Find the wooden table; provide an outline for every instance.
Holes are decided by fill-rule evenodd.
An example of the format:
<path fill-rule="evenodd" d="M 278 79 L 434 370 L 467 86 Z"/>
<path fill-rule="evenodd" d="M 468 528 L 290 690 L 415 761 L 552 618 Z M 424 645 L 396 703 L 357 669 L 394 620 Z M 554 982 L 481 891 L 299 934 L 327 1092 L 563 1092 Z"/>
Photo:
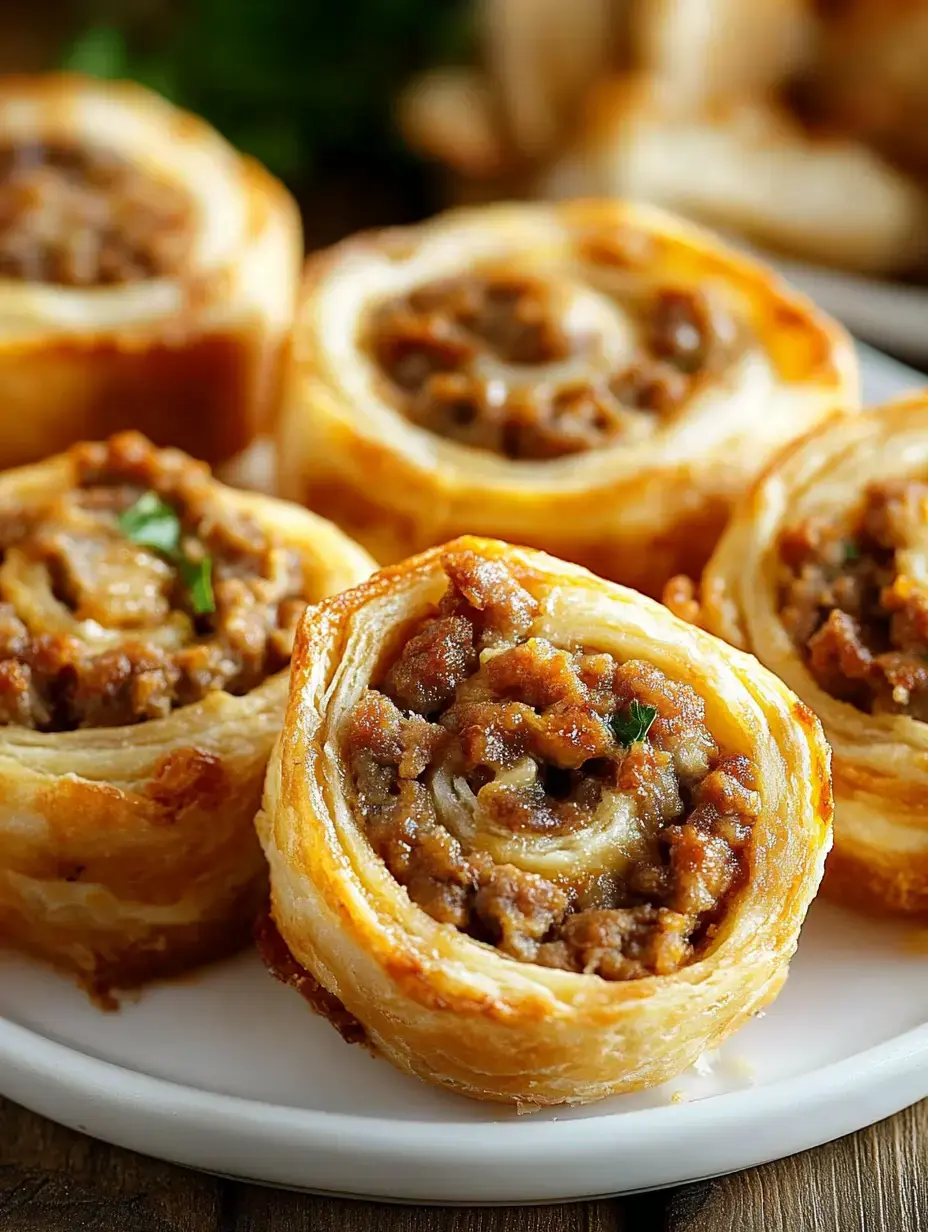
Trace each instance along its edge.
<path fill-rule="evenodd" d="M 413 1208 L 317 1198 L 216 1179 L 95 1142 L 0 1099 L 0 1232 L 926 1232 L 928 1228 L 928 1101 L 864 1131 L 818 1149 L 750 1171 L 677 1189 L 610 1201 L 531 1208 Z"/>

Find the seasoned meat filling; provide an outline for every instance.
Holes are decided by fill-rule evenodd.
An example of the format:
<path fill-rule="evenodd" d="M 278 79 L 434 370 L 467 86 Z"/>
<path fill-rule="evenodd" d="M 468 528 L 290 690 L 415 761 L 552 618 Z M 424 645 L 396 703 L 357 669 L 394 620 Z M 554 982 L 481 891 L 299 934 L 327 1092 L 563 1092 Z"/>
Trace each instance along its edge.
<path fill-rule="evenodd" d="M 904 714 L 928 721 L 928 585 L 924 570 L 925 550 L 928 546 L 928 484 L 904 479 L 869 486 L 860 509 L 842 523 L 811 517 L 785 531 L 781 538 L 780 618 L 813 675 L 824 691 L 867 712 Z"/>
<path fill-rule="evenodd" d="M 171 184 L 145 172 L 131 162 L 105 149 L 79 146 L 24 144 L 0 149 L 0 277 L 80 287 L 121 284 L 177 274 L 190 254 L 193 208 L 187 194 Z"/>
<path fill-rule="evenodd" d="M 730 896 L 743 881 L 752 828 L 761 805 L 750 760 L 721 752 L 704 723 L 704 703 L 688 685 L 670 679 L 647 661 L 619 661 L 593 649 L 564 649 L 531 632 L 539 608 L 528 579 L 519 579 L 504 565 L 462 550 L 446 557 L 447 590 L 436 610 L 420 621 L 353 710 L 344 737 L 359 809 L 372 846 L 415 902 L 432 916 L 520 960 L 618 980 L 673 972 L 699 954 L 717 929 Z M 558 850 L 571 856 L 558 867 Z"/>
<path fill-rule="evenodd" d="M 249 517 L 220 502 L 205 466 L 176 451 L 158 451 L 138 434 L 124 433 L 104 444 L 78 445 L 71 452 L 79 480 L 73 488 L 36 504 L 0 505 L 0 722 L 49 731 L 121 726 L 165 716 L 174 708 L 198 701 L 216 689 L 243 695 L 289 663 L 296 622 L 305 605 L 301 563 L 294 550 L 276 542 Z"/>
<path fill-rule="evenodd" d="M 429 284 L 379 306 L 369 323 L 368 346 L 404 414 L 415 423 L 443 437 L 516 460 L 543 460 L 591 450 L 625 439 L 640 439 L 685 401 L 721 345 L 706 297 L 699 291 L 662 288 L 632 310 L 638 319 L 635 361 L 611 359 L 600 329 L 584 328 L 572 311 L 568 291 L 540 278 L 490 270 L 487 274 L 447 279 Z"/>

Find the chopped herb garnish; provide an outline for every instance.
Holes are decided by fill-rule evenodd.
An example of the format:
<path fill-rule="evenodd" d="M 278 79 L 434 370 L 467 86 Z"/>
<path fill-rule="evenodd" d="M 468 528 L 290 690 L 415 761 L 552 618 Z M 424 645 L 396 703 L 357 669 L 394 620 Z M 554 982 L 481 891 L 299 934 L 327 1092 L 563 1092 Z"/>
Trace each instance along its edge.
<path fill-rule="evenodd" d="M 212 562 L 210 556 L 204 556 L 197 562 L 185 558 L 180 561 L 180 569 L 181 575 L 189 591 L 194 612 L 199 615 L 215 612 L 215 604 L 212 586 Z"/>
<path fill-rule="evenodd" d="M 119 523 L 124 534 L 135 543 L 158 551 L 172 557 L 179 551 L 181 527 L 176 511 L 162 500 L 155 491 L 147 491 L 120 516 Z"/>
<path fill-rule="evenodd" d="M 843 545 L 843 564 L 849 564 L 858 561 L 861 555 L 860 548 L 856 542 L 852 540 L 846 540 Z"/>
<path fill-rule="evenodd" d="M 634 743 L 644 741 L 658 713 L 656 708 L 634 699 L 630 703 L 627 715 L 615 714 L 610 722 L 617 742 L 626 747 Z"/>
<path fill-rule="evenodd" d="M 215 602 L 212 585 L 212 562 L 208 554 L 197 560 L 191 559 L 181 551 L 181 523 L 176 511 L 154 491 L 147 491 L 119 517 L 119 525 L 126 537 L 140 545 L 159 552 L 174 564 L 189 592 L 194 614 L 201 615 L 215 612 Z"/>

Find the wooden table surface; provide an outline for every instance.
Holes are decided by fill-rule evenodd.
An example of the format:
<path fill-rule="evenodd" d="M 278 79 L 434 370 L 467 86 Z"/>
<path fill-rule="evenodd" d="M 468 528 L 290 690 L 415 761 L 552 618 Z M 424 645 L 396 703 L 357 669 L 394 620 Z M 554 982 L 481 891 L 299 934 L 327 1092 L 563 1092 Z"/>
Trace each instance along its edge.
<path fill-rule="evenodd" d="M 104 1145 L 0 1100 L 0 1232 L 445 1232 L 881 1232 L 926 1232 L 928 1228 L 928 1100 L 865 1131 L 812 1151 L 753 1170 L 668 1191 L 593 1203 L 527 1208 L 416 1208 L 317 1198 L 217 1179 Z"/>

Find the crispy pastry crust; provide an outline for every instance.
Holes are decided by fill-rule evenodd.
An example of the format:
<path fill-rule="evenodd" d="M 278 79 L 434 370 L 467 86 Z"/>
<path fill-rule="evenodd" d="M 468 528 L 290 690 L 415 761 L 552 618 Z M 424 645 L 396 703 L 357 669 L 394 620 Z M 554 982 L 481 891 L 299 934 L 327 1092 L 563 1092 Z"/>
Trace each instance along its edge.
<path fill-rule="evenodd" d="M 868 714 L 825 693 L 807 669 L 779 619 L 776 588 L 777 542 L 783 528 L 812 513 L 839 517 L 859 503 L 869 482 L 923 477 L 928 469 L 928 399 L 923 395 L 905 399 L 856 417 L 835 416 L 790 448 L 772 465 L 738 509 L 703 575 L 700 619 L 709 630 L 757 656 L 818 714 L 834 753 L 835 846 L 827 865 L 824 888 L 828 894 L 858 909 L 928 916 L 928 725 L 905 715 Z"/>
<path fill-rule="evenodd" d="M 529 576 L 542 608 L 532 631 L 557 641 L 588 645 L 624 657 L 647 657 L 668 674 L 692 683 L 706 700 L 708 726 L 726 746 L 755 760 L 764 808 L 755 825 L 748 882 L 737 894 L 704 956 L 672 975 L 620 982 L 517 962 L 425 914 L 390 876 L 351 810 L 340 743 L 341 726 L 372 677 L 385 644 L 444 590 L 439 548 L 383 571 L 362 585 L 310 610 L 298 631 L 290 700 L 282 735 L 271 761 L 258 831 L 270 865 L 273 920 L 294 957 L 364 1028 L 370 1045 L 406 1072 L 475 1098 L 532 1105 L 582 1102 L 659 1083 L 691 1064 L 704 1049 L 715 1046 L 778 993 L 807 908 L 817 888 L 830 838 L 831 798 L 828 751 L 817 720 L 780 682 L 753 660 L 678 619 L 657 603 L 538 552 L 468 537 L 452 546 L 510 563 Z"/>
<path fill-rule="evenodd" d="M 165 717 L 128 727 L 91 729 L 46 734 L 14 725 L 0 726 L 0 939 L 74 972 L 94 992 L 137 984 L 220 956 L 244 944 L 266 891 L 266 870 L 253 829 L 267 761 L 287 702 L 288 672 L 283 670 L 242 697 L 218 691 Z M 259 523 L 299 550 L 304 561 L 307 600 L 315 601 L 362 579 L 374 565 L 366 554 L 326 521 L 286 503 L 229 489 L 215 484 L 222 503 L 249 511 Z M 0 499 L 4 504 L 29 501 L 74 485 L 73 463 L 66 455 L 0 475 Z"/>
<path fill-rule="evenodd" d="M 11 141 L 91 143 L 122 155 L 186 190 L 193 197 L 195 234 L 191 262 L 181 276 L 118 286 L 78 288 L 0 279 L 0 468 L 37 461 L 83 438 L 101 438 L 123 428 L 138 428 L 159 445 L 175 445 L 211 462 L 222 462 L 242 450 L 267 423 L 279 399 L 281 371 L 292 321 L 302 249 L 299 213 L 288 191 L 258 163 L 237 153 L 212 127 L 139 86 L 123 82 L 98 83 L 74 74 L 5 78 L 0 85 L 0 145 Z"/>
<path fill-rule="evenodd" d="M 856 364 L 846 333 L 761 266 L 726 249 L 706 233 L 651 208 L 614 201 L 582 201 L 558 205 L 498 206 L 450 212 L 418 227 L 360 235 L 310 261 L 295 329 L 294 363 L 284 401 L 280 435 L 282 492 L 335 520 L 385 563 L 462 533 L 486 533 L 533 545 L 654 594 L 683 561 L 705 563 L 734 499 L 779 446 L 807 429 L 836 404 L 857 401 Z M 747 320 L 748 348 L 737 365 L 699 391 L 694 402 L 643 442 L 615 444 L 546 462 L 515 462 L 434 435 L 412 424 L 386 401 L 375 368 L 358 341 L 359 326 L 371 304 L 440 277 L 469 272 L 482 260 L 504 258 L 517 269 L 550 269 L 584 283 L 582 256 L 591 242 L 609 251 L 601 260 L 636 285 L 716 286 L 739 307 Z"/>

